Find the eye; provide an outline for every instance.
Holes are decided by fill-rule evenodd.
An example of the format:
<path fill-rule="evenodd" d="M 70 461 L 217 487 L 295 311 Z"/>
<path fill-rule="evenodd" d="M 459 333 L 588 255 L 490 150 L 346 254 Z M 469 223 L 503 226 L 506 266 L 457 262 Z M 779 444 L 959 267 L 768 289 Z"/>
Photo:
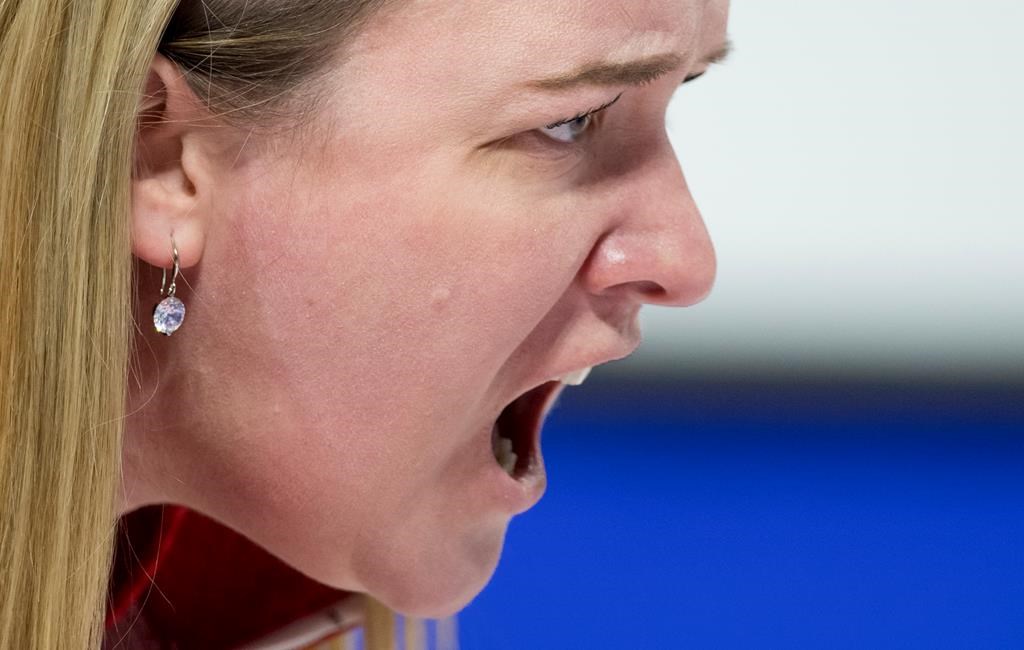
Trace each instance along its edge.
<path fill-rule="evenodd" d="M 568 144 L 576 142 L 580 136 L 586 132 L 590 126 L 593 120 L 593 114 L 588 114 L 565 122 L 544 127 L 541 131 L 551 139 Z"/>
<path fill-rule="evenodd" d="M 596 115 L 610 107 L 621 98 L 622 92 L 611 101 L 597 108 L 579 114 L 574 117 L 558 121 L 538 130 L 550 139 L 563 144 L 575 144 L 588 131 L 595 120 Z"/>

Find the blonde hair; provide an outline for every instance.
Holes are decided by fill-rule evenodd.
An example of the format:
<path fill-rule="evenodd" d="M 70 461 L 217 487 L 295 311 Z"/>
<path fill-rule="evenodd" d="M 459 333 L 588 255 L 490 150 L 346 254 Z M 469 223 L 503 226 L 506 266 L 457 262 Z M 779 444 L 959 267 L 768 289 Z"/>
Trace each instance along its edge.
<path fill-rule="evenodd" d="M 222 119 L 261 127 L 302 119 L 296 105 L 310 106 L 309 81 L 360 23 L 389 0 L 184 0 L 179 8 L 177 0 L 0 0 L 0 307 L 0 491 L 0 648 L 98 648 L 103 640 L 103 618 L 115 538 L 115 492 L 121 481 L 122 422 L 132 350 L 134 292 L 129 228 L 130 188 L 139 105 L 149 65 L 158 50 L 180 67 L 194 92 Z M 391 647 L 397 618 L 370 598 L 367 603 L 367 648 Z"/>

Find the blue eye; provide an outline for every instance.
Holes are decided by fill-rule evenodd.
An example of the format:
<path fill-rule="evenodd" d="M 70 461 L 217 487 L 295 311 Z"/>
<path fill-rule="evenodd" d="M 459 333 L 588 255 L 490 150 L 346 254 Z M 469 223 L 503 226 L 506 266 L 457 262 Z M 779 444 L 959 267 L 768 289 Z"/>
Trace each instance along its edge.
<path fill-rule="evenodd" d="M 621 98 L 622 92 L 611 101 L 597 108 L 585 112 L 573 117 L 550 124 L 538 130 L 551 139 L 564 144 L 573 144 L 588 131 L 595 119 L 595 115 L 607 109 Z"/>
<path fill-rule="evenodd" d="M 556 141 L 570 144 L 576 142 L 581 135 L 585 133 L 593 121 L 593 114 L 588 114 L 571 120 L 566 122 L 545 127 L 541 130 L 544 134 Z"/>

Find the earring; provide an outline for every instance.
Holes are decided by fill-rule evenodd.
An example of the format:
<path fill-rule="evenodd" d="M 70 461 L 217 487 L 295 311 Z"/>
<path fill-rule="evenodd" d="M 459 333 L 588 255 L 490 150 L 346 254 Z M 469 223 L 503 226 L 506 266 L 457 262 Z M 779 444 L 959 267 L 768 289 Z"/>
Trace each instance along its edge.
<path fill-rule="evenodd" d="M 179 274 L 179 260 L 178 253 L 172 237 L 173 265 L 173 272 L 170 284 L 165 295 L 165 289 L 167 270 L 163 269 L 160 294 L 163 298 L 154 308 L 153 317 L 154 325 L 157 332 L 169 336 L 175 332 L 181 325 L 185 315 L 185 306 L 181 300 L 175 297 L 176 281 Z"/>

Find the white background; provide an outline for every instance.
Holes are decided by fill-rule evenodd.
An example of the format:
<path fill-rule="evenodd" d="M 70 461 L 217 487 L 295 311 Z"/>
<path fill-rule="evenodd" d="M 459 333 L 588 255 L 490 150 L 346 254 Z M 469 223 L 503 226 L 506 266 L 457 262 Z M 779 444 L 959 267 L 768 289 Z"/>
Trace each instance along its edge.
<path fill-rule="evenodd" d="M 1007 1 L 879 0 L 733 1 L 729 32 L 736 48 L 729 60 L 679 91 L 668 115 L 671 138 L 716 246 L 720 269 L 712 296 L 690 309 L 643 307 L 644 344 L 632 359 L 616 364 L 619 370 L 666 371 L 681 375 L 799 373 L 974 379 L 1024 377 L 1024 188 L 1024 3 Z"/>

